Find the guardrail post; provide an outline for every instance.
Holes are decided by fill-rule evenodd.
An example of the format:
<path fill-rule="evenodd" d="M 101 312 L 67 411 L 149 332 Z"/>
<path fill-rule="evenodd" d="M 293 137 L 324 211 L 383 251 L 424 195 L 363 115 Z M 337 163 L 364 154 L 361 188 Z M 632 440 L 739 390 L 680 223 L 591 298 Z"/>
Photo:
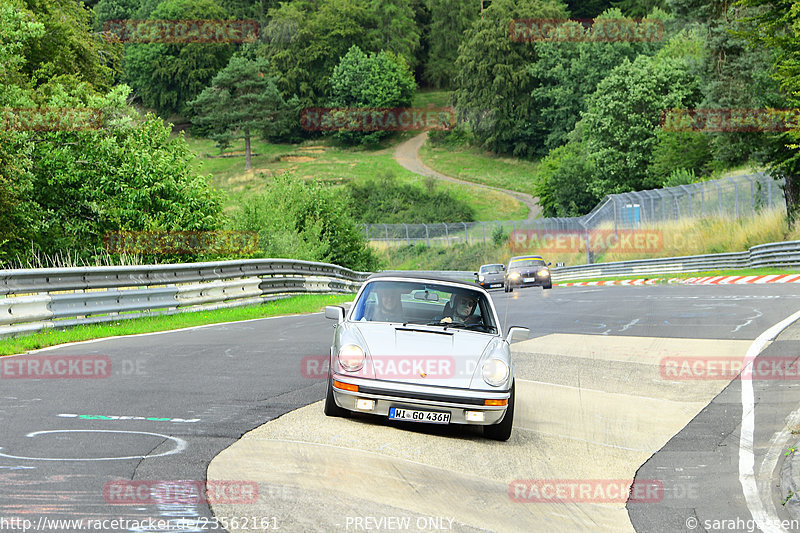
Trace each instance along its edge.
<path fill-rule="evenodd" d="M 464 225 L 465 235 L 465 241 L 467 244 L 469 243 L 468 232 L 467 224 L 464 222 L 461 223 Z"/>
<path fill-rule="evenodd" d="M 387 224 L 384 223 L 383 225 L 385 229 L 385 237 L 388 244 L 389 237 L 388 234 L 388 228 Z"/>
<path fill-rule="evenodd" d="M 445 229 L 446 237 L 446 241 L 448 245 L 450 244 L 448 227 L 447 223 L 443 223 Z"/>
<path fill-rule="evenodd" d="M 429 232 L 427 224 L 422 223 L 425 228 L 426 239 L 426 243 L 429 248 L 430 246 Z"/>
<path fill-rule="evenodd" d="M 410 243 L 409 233 L 407 224 L 405 223 L 403 223 L 403 225 L 405 229 L 407 243 Z"/>

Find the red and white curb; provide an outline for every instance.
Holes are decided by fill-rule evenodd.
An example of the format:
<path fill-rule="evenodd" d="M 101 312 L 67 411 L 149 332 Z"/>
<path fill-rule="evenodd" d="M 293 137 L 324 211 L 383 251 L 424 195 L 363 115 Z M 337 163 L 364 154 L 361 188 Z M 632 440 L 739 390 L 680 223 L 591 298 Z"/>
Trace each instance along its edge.
<path fill-rule="evenodd" d="M 683 279 L 677 278 L 668 278 L 666 283 L 715 285 L 724 284 L 753 284 L 776 283 L 800 283 L 800 274 L 790 274 L 788 275 L 735 276 L 721 276 L 699 277 Z M 557 283 L 554 285 L 563 287 L 574 286 L 593 286 L 616 285 L 653 285 L 664 281 L 664 278 L 642 278 L 638 279 L 616 280 L 585 282 Z"/>

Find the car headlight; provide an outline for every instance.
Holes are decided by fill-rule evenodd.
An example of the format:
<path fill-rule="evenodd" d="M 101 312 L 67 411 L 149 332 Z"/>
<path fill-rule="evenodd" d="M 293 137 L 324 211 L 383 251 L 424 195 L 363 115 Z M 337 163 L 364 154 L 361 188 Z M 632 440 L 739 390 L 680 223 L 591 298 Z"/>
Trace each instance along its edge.
<path fill-rule="evenodd" d="M 509 273 L 508 277 L 511 279 L 517 279 L 521 277 L 521 276 L 519 272 L 511 272 L 513 273 Z"/>
<path fill-rule="evenodd" d="M 547 269 L 543 269 L 538 272 L 538 274 L 539 276 L 544 277 L 548 277 L 550 274 L 548 270 Z"/>
<path fill-rule="evenodd" d="M 509 374 L 509 367 L 504 361 L 497 359 L 490 359 L 483 364 L 482 371 L 482 375 L 485 382 L 493 386 L 499 386 L 503 384 L 507 381 Z"/>
<path fill-rule="evenodd" d="M 478 278 L 479 281 L 482 282 L 485 280 L 485 276 L 481 275 L 479 275 Z"/>
<path fill-rule="evenodd" d="M 348 344 L 343 346 L 339 349 L 338 356 L 338 361 L 340 366 L 345 370 L 349 372 L 355 372 L 363 368 L 365 357 L 364 350 L 359 346 L 352 344 Z"/>

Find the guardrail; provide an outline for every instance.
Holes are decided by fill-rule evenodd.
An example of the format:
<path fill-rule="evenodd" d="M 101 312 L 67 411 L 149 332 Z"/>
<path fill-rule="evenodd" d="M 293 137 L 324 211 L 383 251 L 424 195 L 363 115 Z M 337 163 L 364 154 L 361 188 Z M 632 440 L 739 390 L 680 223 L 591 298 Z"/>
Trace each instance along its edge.
<path fill-rule="evenodd" d="M 49 328 L 114 321 L 164 314 L 209 310 L 261 303 L 296 293 L 354 293 L 370 273 L 356 272 L 336 265 L 286 259 L 252 259 L 246 260 L 165 265 L 87 267 L 8 270 L 0 271 L 0 337 Z"/>
<path fill-rule="evenodd" d="M 764 267 L 800 267 L 800 241 L 788 241 L 755 246 L 744 252 L 701 255 L 667 258 L 636 260 L 552 268 L 553 282 L 587 278 L 633 275 L 655 275 L 673 273 L 686 273 L 713 270 L 725 270 Z"/>

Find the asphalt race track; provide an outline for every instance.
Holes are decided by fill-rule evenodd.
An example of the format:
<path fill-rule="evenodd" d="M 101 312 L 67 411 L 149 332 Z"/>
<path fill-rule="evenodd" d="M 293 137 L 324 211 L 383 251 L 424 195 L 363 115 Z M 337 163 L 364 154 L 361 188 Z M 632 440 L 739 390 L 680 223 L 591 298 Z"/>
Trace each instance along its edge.
<path fill-rule="evenodd" d="M 786 448 L 796 445 L 800 423 L 797 377 L 775 374 L 775 361 L 795 361 L 800 355 L 797 327 L 788 327 L 761 355 L 772 359 L 773 377 L 747 382 L 706 374 L 675 376 L 666 366 L 677 361 L 742 361 L 758 336 L 800 309 L 800 287 L 764 285 L 533 288 L 492 294 L 505 329 L 512 325 L 529 327 L 534 338 L 514 345 L 518 399 L 514 433 L 508 443 L 487 442 L 473 428 L 397 425 L 375 418 L 328 419 L 320 412 L 325 383 L 307 362 L 328 352 L 333 325 L 319 314 L 268 319 L 82 343 L 0 360 L 0 531 L 85 531 L 89 520 L 105 520 L 103 531 L 212 531 L 224 525 L 231 531 L 748 531 L 748 519 L 777 532 L 773 519 L 787 519 L 776 484 Z M 95 372 L 69 378 L 32 379 L 29 361 L 44 359 L 93 362 Z M 175 498 L 171 489 L 206 480 L 220 490 L 212 504 Z M 745 427 L 752 441 L 742 439 L 743 400 L 754 399 Z M 628 486 L 636 476 L 637 501 L 626 503 Z M 84 519 L 83 526 L 56 521 Z"/>

